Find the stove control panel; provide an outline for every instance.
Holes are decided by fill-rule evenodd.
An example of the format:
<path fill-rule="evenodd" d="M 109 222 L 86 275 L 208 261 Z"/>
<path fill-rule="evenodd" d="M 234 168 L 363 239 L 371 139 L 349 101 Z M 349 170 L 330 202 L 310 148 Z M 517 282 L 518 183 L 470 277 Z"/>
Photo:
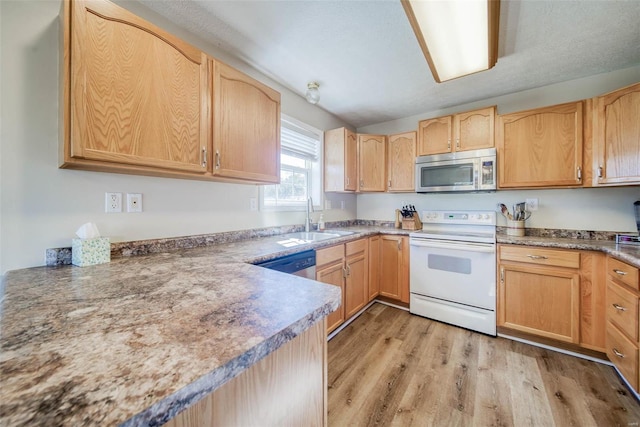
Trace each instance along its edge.
<path fill-rule="evenodd" d="M 493 211 L 422 211 L 422 222 L 429 224 L 458 224 L 481 225 L 496 225 L 496 220 L 497 214 Z"/>

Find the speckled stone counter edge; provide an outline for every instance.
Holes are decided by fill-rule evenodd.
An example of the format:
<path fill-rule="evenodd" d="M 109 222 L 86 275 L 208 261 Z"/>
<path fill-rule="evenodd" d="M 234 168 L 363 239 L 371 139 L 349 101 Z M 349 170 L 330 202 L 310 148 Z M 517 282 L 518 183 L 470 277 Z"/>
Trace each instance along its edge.
<path fill-rule="evenodd" d="M 183 249 L 190 249 L 240 241 L 256 238 L 303 231 L 304 225 L 292 225 L 288 226 L 272 227 L 225 232 L 210 234 L 179 237 L 120 242 L 111 243 L 111 258 L 116 258 L 126 256 L 146 255 L 156 253 L 172 251 Z M 47 249 L 45 253 L 45 266 L 53 266 L 70 265 L 72 254 L 70 247 Z M 349 220 L 330 222 L 325 223 L 327 228 L 341 228 L 353 226 L 363 226 L 394 227 L 394 222 L 371 220 Z"/>
<path fill-rule="evenodd" d="M 337 309 L 340 304 L 336 303 L 335 306 L 328 304 L 296 323 L 291 325 L 280 333 L 259 344 L 247 352 L 228 363 L 223 367 L 204 376 L 165 399 L 155 404 L 121 424 L 120 427 L 155 426 L 161 426 L 177 415 L 177 414 L 215 390 L 228 381 L 233 378 L 309 328 L 316 322 Z"/>

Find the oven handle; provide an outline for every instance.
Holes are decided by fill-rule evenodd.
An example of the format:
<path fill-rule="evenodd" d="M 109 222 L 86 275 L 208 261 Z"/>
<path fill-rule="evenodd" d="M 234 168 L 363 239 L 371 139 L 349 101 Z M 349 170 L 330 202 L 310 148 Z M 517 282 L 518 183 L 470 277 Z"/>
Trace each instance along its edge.
<path fill-rule="evenodd" d="M 416 240 L 410 240 L 410 246 L 431 248 L 435 248 L 457 250 L 465 251 L 469 252 L 488 253 L 495 253 L 495 245 L 491 244 L 481 244 L 468 242 L 462 243 L 445 243 L 432 241 Z"/>

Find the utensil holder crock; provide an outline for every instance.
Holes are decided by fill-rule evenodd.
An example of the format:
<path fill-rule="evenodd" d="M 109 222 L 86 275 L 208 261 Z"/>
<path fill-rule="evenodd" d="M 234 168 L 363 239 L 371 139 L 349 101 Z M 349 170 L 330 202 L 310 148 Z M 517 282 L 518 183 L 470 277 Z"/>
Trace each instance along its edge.
<path fill-rule="evenodd" d="M 512 236 L 518 236 L 520 237 L 525 236 L 525 220 L 511 220 L 507 219 L 507 235 Z"/>

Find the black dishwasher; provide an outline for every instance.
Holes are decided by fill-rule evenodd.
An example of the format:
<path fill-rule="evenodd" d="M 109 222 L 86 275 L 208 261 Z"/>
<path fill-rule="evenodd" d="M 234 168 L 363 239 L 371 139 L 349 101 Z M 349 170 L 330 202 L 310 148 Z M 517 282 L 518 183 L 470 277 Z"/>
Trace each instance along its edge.
<path fill-rule="evenodd" d="M 285 256 L 271 260 L 255 264 L 258 266 L 283 272 L 311 279 L 315 280 L 315 275 L 316 255 L 314 249 Z"/>

